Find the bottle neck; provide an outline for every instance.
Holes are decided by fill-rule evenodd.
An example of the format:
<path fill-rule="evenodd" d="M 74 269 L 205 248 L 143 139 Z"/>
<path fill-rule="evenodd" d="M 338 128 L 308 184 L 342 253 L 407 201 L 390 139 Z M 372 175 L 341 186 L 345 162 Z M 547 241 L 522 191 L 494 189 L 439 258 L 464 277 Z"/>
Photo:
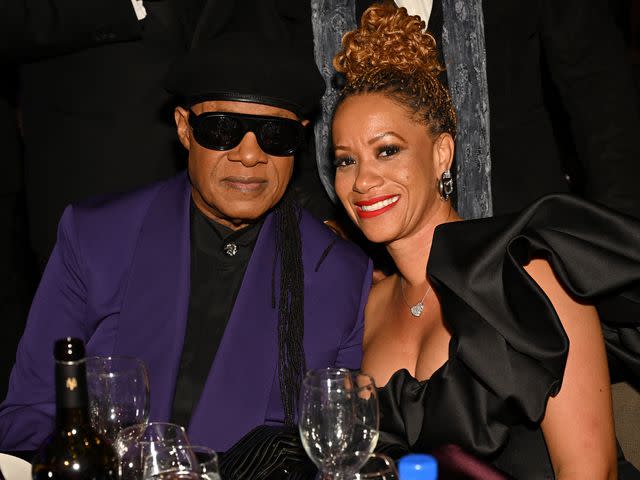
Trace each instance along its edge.
<path fill-rule="evenodd" d="M 76 428 L 80 426 L 90 424 L 88 407 L 89 407 L 86 377 L 86 369 L 85 360 L 74 362 L 56 362 L 56 421 L 59 428 Z"/>

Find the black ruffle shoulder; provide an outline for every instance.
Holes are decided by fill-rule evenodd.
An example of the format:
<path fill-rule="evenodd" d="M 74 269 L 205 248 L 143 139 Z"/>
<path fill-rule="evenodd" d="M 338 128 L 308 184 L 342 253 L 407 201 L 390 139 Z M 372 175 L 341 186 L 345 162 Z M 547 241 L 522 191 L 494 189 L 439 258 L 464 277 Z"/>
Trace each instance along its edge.
<path fill-rule="evenodd" d="M 568 351 L 568 339 L 553 307 L 544 293 L 522 268 L 533 258 L 546 258 L 568 293 L 577 299 L 596 305 L 600 316 L 611 366 L 622 372 L 631 383 L 638 385 L 640 377 L 640 222 L 568 195 L 551 195 L 541 199 L 518 215 L 444 224 L 436 228 L 427 273 L 440 300 L 445 321 L 452 334 L 448 361 L 426 382 L 419 382 L 406 371 L 398 371 L 380 391 L 382 447 L 399 454 L 405 451 L 427 451 L 449 442 L 492 463 L 516 478 L 554 478 L 539 424 L 544 415 L 548 398 L 560 390 Z"/>

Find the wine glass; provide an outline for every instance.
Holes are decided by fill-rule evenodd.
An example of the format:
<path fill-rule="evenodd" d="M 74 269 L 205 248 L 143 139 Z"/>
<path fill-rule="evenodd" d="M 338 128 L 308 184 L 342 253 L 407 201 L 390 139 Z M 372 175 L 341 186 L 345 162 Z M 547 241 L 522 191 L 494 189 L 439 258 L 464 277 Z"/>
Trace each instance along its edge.
<path fill-rule="evenodd" d="M 147 369 L 143 361 L 134 357 L 116 356 L 109 357 L 90 357 L 86 359 L 87 379 L 90 407 L 91 423 L 96 430 L 113 442 L 122 429 L 132 425 L 146 423 L 149 416 L 149 381 Z"/>
<path fill-rule="evenodd" d="M 175 446 L 188 446 L 189 442 L 184 428 L 175 424 L 159 422 L 149 422 L 151 423 L 135 425 L 124 429 L 116 437 L 115 448 L 120 458 L 120 480 L 140 480 L 143 476 L 145 466 L 150 456 L 154 456 L 168 447 Z M 195 458 L 191 463 L 196 464 Z"/>
<path fill-rule="evenodd" d="M 378 406 L 375 382 L 369 375 L 344 369 L 327 368 L 309 371 L 303 380 L 301 394 L 299 427 L 302 443 L 308 455 L 318 468 L 322 479 L 335 479 L 352 478 L 367 461 L 377 442 L 378 436 Z"/>
<path fill-rule="evenodd" d="M 143 480 L 149 480 L 161 474 L 176 472 L 192 472 L 199 473 L 204 480 L 220 480 L 218 464 L 218 458 L 216 452 L 207 447 L 199 446 L 177 445 L 168 445 L 170 446 L 156 448 L 145 460 L 143 475 Z"/>
<path fill-rule="evenodd" d="M 393 461 L 388 456 L 381 454 L 372 454 L 359 472 L 354 475 L 354 480 L 398 480 L 399 476 Z"/>

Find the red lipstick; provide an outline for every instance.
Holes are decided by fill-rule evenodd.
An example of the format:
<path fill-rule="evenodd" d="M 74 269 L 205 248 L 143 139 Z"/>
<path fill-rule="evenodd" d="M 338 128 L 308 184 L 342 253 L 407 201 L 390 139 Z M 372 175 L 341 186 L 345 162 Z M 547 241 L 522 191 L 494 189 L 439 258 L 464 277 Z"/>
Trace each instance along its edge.
<path fill-rule="evenodd" d="M 400 197 L 401 196 L 392 194 L 390 195 L 384 195 L 361 201 L 355 202 L 357 215 L 361 218 L 370 218 L 378 216 L 388 211 L 396 205 Z M 367 208 L 382 202 L 387 203 L 374 209 Z M 393 201 L 388 201 L 393 199 Z"/>

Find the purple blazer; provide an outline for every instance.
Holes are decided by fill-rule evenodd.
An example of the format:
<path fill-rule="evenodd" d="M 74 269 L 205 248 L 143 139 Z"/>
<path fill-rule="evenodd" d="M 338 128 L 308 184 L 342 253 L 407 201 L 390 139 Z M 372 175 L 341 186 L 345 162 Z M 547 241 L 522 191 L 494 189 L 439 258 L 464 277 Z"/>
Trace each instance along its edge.
<path fill-rule="evenodd" d="M 33 302 L 10 380 L 9 393 L 0 407 L 0 450 L 28 450 L 37 448 L 52 428 L 55 410 L 53 340 L 67 335 L 85 339 L 88 355 L 132 355 L 142 358 L 149 368 L 151 385 L 151 421 L 169 420 L 186 325 L 190 285 L 190 232 L 189 211 L 191 187 L 186 173 L 122 197 L 68 207 L 61 220 L 56 244 Z M 256 425 L 284 421 L 277 375 L 277 308 L 271 307 L 271 275 L 275 252 L 273 219 L 269 214 L 261 230 L 227 326 L 188 430 L 191 441 L 223 452 Z M 358 368 L 361 360 L 364 308 L 370 287 L 372 264 L 357 247 L 339 238 L 307 213 L 302 213 L 301 228 L 305 287 L 305 321 L 304 344 L 308 369 L 330 366 Z M 327 257 L 318 264 L 329 243 L 335 242 Z"/>

